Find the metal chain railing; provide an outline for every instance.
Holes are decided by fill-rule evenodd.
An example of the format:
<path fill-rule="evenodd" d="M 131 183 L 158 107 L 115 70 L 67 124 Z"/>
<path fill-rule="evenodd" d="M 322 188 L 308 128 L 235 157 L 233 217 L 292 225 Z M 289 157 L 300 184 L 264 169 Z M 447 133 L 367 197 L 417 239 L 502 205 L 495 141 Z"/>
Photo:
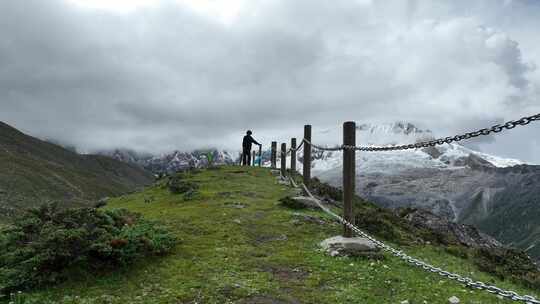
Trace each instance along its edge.
<path fill-rule="evenodd" d="M 540 120 L 540 113 L 516 120 L 512 120 L 505 123 L 495 125 L 489 128 L 485 128 L 472 132 L 468 132 L 461 135 L 450 136 L 433 140 L 411 144 L 387 146 L 351 146 L 343 145 L 332 147 L 326 147 L 314 144 L 304 138 L 299 146 L 294 151 L 298 151 L 304 142 L 310 144 L 314 149 L 325 151 L 341 151 L 347 149 L 351 149 L 359 151 L 373 152 L 378 151 L 389 151 L 406 150 L 411 149 L 432 147 L 437 145 L 448 144 L 484 135 L 489 135 L 492 133 L 499 133 L 506 129 L 512 129 L 518 126 L 522 126 L 527 125 L 532 122 Z"/>
<path fill-rule="evenodd" d="M 489 285 L 483 282 L 474 280 L 468 277 L 447 271 L 410 256 L 400 250 L 398 250 L 376 239 L 363 231 L 342 217 L 338 215 L 322 204 L 322 202 L 311 193 L 304 183 L 302 187 L 309 197 L 324 211 L 333 217 L 339 222 L 348 227 L 359 236 L 366 238 L 373 242 L 376 246 L 384 250 L 414 266 L 418 267 L 429 272 L 438 274 L 449 279 L 454 280 L 469 287 L 475 288 L 480 290 L 484 290 L 490 293 L 498 295 L 511 300 L 524 302 L 527 304 L 540 304 L 540 300 L 530 295 L 519 295 L 517 292 L 503 289 L 493 285 Z M 288 177 L 293 187 L 299 188 L 292 177 Z"/>
<path fill-rule="evenodd" d="M 295 150 L 297 151 L 301 149 L 304 144 L 304 143 L 303 139 L 298 147 L 297 146 Z"/>
<path fill-rule="evenodd" d="M 480 281 L 476 281 L 468 277 L 447 271 L 410 256 L 400 250 L 394 248 L 378 240 L 366 233 L 325 206 L 308 189 L 305 184 L 301 184 L 304 190 L 316 203 L 321 209 L 336 219 L 351 231 L 361 236 L 370 240 L 378 247 L 407 262 L 412 265 L 455 281 L 470 287 L 486 291 L 493 294 L 516 301 L 520 301 L 530 304 L 540 304 L 540 300 L 530 295 L 519 295 L 516 291 L 506 290 Z M 456 136 L 437 139 L 414 144 L 380 147 L 373 146 L 367 147 L 355 146 L 353 141 L 348 141 L 354 145 L 344 145 L 333 147 L 326 147 L 313 144 L 310 140 L 304 138 L 298 147 L 294 149 L 290 148 L 286 153 L 282 152 L 282 156 L 286 156 L 289 152 L 298 151 L 305 144 L 314 149 L 325 151 L 344 151 L 346 157 L 351 150 L 368 151 L 383 151 L 402 150 L 431 147 L 448 143 L 458 142 L 462 140 L 468 139 L 483 135 L 488 135 L 521 126 L 527 125 L 532 122 L 540 120 L 540 113 L 513 121 L 509 121 L 504 124 L 495 125 L 490 128 L 486 128 Z M 293 187 L 298 188 L 293 178 L 289 177 L 290 182 Z M 308 163 L 304 158 L 304 168 L 309 168 L 310 161 L 308 157 Z M 311 132 L 311 126 L 305 125 L 310 129 L 304 129 Z M 354 133 L 354 123 L 352 129 L 348 131 Z M 285 178 L 280 171 L 281 179 Z"/>
<path fill-rule="evenodd" d="M 492 133 L 498 133 L 506 129 L 512 129 L 519 125 L 520 126 L 528 125 L 531 122 L 540 120 L 540 113 L 534 115 L 528 116 L 517 120 L 509 121 L 503 124 L 498 124 L 491 127 L 478 130 L 473 132 L 469 132 L 461 135 L 450 136 L 429 141 L 421 142 L 413 144 L 402 145 L 381 147 L 361 146 L 343 146 L 344 149 L 352 149 L 360 151 L 386 151 L 405 150 L 410 149 L 432 147 L 437 145 L 448 144 L 484 135 L 489 135 Z"/>
<path fill-rule="evenodd" d="M 313 147 L 313 148 L 324 151 L 340 151 L 344 149 L 344 147 L 343 146 L 327 147 L 322 146 L 318 145 L 316 145 L 312 143 L 308 140 L 304 138 L 303 141 L 304 142 L 305 142 Z"/>

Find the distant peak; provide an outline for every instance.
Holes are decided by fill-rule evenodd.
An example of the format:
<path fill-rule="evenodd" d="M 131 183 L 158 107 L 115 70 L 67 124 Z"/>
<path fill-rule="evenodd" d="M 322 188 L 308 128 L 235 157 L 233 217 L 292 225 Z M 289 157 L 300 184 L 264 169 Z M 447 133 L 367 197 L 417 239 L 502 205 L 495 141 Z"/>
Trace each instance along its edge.
<path fill-rule="evenodd" d="M 359 131 L 358 140 L 369 145 L 379 145 L 402 144 L 414 143 L 423 140 L 431 139 L 434 137 L 432 132 L 427 129 L 421 129 L 412 123 L 403 121 L 395 121 L 397 122 L 375 124 L 373 123 L 361 124 L 357 126 L 357 130 Z"/>
<path fill-rule="evenodd" d="M 427 129 L 423 130 L 417 127 L 413 124 L 409 122 L 397 121 L 398 122 L 388 123 L 374 124 L 370 123 L 358 125 L 356 130 L 362 131 L 366 131 L 370 133 L 384 133 L 391 134 L 389 133 L 406 135 L 415 134 L 431 134 L 431 131 Z"/>

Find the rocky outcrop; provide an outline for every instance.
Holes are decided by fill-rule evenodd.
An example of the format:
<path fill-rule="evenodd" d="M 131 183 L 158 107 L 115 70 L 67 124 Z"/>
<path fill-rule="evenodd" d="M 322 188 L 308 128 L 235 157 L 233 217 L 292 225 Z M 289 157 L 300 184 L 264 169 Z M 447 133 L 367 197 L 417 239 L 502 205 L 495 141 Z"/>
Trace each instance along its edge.
<path fill-rule="evenodd" d="M 492 237 L 486 234 L 481 232 L 476 228 L 470 225 L 465 225 L 452 222 L 442 217 L 436 215 L 426 210 L 415 208 L 397 209 L 395 213 L 408 221 L 416 227 L 428 229 L 442 235 L 450 235 L 456 239 L 460 244 L 474 248 L 495 248 L 500 247 L 503 245 Z"/>

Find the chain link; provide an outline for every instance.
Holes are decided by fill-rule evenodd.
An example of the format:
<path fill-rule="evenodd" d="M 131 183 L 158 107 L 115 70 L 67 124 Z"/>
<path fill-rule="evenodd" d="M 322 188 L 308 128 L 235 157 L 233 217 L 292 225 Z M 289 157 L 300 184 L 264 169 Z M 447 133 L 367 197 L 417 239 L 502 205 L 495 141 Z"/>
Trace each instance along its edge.
<path fill-rule="evenodd" d="M 288 152 L 294 152 L 292 151 L 296 152 L 303 146 L 304 142 L 303 140 L 302 140 L 299 146 L 293 149 L 292 147 L 290 148 L 289 148 Z"/>
<path fill-rule="evenodd" d="M 299 149 L 304 145 L 304 141 L 302 139 L 302 141 L 298 147 L 296 147 L 295 151 L 301 150 Z"/>
<path fill-rule="evenodd" d="M 344 149 L 344 147 L 343 146 L 329 147 L 325 147 L 317 145 L 316 145 L 312 143 L 308 140 L 304 138 L 303 141 L 310 145 L 312 147 L 319 150 L 326 151 L 340 151 Z"/>
<path fill-rule="evenodd" d="M 447 271 L 410 256 L 400 250 L 394 248 L 376 239 L 370 235 L 364 232 L 354 225 L 332 211 L 321 203 L 321 201 L 314 196 L 303 183 L 302 187 L 309 197 L 313 199 L 318 206 L 324 211 L 335 218 L 342 224 L 347 226 L 358 235 L 368 239 L 374 243 L 378 247 L 386 251 L 412 265 L 421 268 L 425 270 L 456 281 L 469 287 L 481 290 L 485 290 L 490 293 L 494 294 L 516 301 L 524 302 L 527 304 L 540 304 L 540 301 L 534 297 L 529 295 L 520 295 L 516 292 L 499 288 L 495 286 L 486 284 L 480 281 L 476 281 L 468 277 L 465 277 L 458 274 Z M 289 178 L 293 186 L 297 187 L 292 178 Z"/>
<path fill-rule="evenodd" d="M 370 152 L 375 151 L 390 151 L 411 149 L 432 147 L 438 145 L 447 144 L 485 135 L 489 135 L 492 133 L 498 133 L 506 129 L 512 129 L 519 125 L 520 126 L 528 125 L 531 122 L 540 120 L 540 113 L 538 114 L 507 122 L 503 124 L 498 124 L 491 127 L 482 129 L 472 132 L 465 133 L 465 134 L 446 137 L 424 142 L 421 142 L 414 144 L 380 147 L 372 146 L 349 146 L 347 145 L 341 146 L 345 149 L 352 149 L 360 151 L 366 151 Z"/>

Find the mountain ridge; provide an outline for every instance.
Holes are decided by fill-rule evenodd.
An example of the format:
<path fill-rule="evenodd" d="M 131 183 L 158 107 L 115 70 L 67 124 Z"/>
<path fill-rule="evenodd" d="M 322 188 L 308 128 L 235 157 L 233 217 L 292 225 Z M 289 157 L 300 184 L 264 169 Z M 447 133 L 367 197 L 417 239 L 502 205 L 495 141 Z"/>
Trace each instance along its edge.
<path fill-rule="evenodd" d="M 211 163 L 214 165 L 230 165 L 238 163 L 239 157 L 235 157 L 233 152 L 212 148 L 195 150 L 189 152 L 183 152 L 178 150 L 168 153 L 163 153 L 159 155 L 153 155 L 149 153 L 141 153 L 128 149 L 117 149 L 106 151 L 99 151 L 98 154 L 110 157 L 122 161 L 138 165 L 155 174 L 171 174 L 191 168 L 202 168 L 206 167 Z"/>
<path fill-rule="evenodd" d="M 0 122 L 0 216 L 5 219 L 17 214 L 23 209 L 54 201 L 60 202 L 65 206 L 83 206 L 92 204 L 104 197 L 117 195 L 132 191 L 153 181 L 152 174 L 135 165 L 125 163 L 100 155 L 81 155 L 49 142 L 27 135 L 6 123 Z"/>

